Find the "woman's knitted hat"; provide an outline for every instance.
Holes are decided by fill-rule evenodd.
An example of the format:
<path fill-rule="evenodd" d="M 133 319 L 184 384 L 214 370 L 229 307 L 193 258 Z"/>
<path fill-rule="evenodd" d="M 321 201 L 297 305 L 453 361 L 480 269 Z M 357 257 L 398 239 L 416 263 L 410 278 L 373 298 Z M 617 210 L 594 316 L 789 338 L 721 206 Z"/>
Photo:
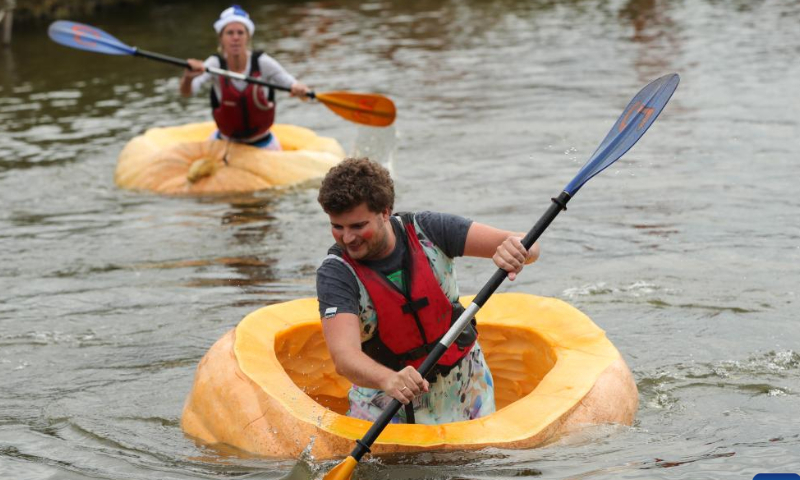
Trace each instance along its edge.
<path fill-rule="evenodd" d="M 250 19 L 248 13 L 242 9 L 239 5 L 233 5 L 221 12 L 219 20 L 214 22 L 213 26 L 218 35 L 219 35 L 227 24 L 237 22 L 241 23 L 246 26 L 250 36 L 253 35 L 255 28 L 254 23 Z"/>

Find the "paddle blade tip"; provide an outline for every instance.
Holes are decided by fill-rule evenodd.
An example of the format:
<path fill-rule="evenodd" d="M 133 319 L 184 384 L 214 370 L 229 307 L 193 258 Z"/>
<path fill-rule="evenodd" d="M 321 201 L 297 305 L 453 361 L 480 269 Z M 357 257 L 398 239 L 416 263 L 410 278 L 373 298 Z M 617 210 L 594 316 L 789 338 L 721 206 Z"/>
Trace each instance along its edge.
<path fill-rule="evenodd" d="M 589 180 L 609 166 L 622 156 L 642 137 L 659 115 L 677 88 L 680 78 L 676 72 L 662 76 L 651 82 L 634 96 L 603 141 L 578 174 L 563 190 L 572 197 Z"/>
<path fill-rule="evenodd" d="M 388 127 L 394 122 L 396 115 L 396 108 L 393 101 L 389 98 L 380 94 L 358 93 L 343 91 L 333 91 L 335 92 L 316 93 L 314 97 L 336 114 L 352 122 L 375 127 Z"/>
<path fill-rule="evenodd" d="M 358 462 L 352 456 L 348 456 L 342 462 L 327 473 L 323 478 L 323 480 L 350 480 L 354 470 Z"/>
<path fill-rule="evenodd" d="M 136 49 L 125 44 L 109 34 L 93 26 L 65 20 L 59 20 L 52 23 L 48 29 L 48 36 L 55 42 L 68 47 L 86 51 L 115 55 L 135 55 Z"/>

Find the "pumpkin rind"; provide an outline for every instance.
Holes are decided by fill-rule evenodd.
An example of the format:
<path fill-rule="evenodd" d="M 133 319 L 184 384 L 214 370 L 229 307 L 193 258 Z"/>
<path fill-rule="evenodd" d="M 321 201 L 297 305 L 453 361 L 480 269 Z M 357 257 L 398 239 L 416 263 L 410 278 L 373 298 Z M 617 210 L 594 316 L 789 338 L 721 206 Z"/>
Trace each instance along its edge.
<path fill-rule="evenodd" d="M 289 125 L 273 125 L 272 130 L 284 149 L 276 152 L 240 144 L 208 139 L 216 128 L 212 121 L 175 127 L 153 128 L 131 140 L 120 153 L 115 174 L 115 183 L 122 188 L 169 194 L 200 194 L 249 192 L 282 186 L 290 186 L 310 179 L 322 177 L 330 168 L 344 158 L 345 152 L 335 139 L 318 136 L 310 129 Z M 222 162 L 227 151 L 228 163 Z M 204 164 L 198 169 L 198 163 Z"/>

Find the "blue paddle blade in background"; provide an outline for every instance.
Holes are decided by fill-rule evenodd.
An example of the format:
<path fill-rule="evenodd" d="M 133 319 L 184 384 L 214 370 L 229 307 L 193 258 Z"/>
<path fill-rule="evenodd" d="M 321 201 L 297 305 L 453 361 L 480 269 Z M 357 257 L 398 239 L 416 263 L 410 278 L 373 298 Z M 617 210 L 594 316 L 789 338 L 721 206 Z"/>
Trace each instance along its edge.
<path fill-rule="evenodd" d="M 66 46 L 83 50 L 115 55 L 136 55 L 136 49 L 124 44 L 114 37 L 102 31 L 91 26 L 75 22 L 65 21 L 56 21 L 49 26 L 48 34 L 53 41 Z"/>
<path fill-rule="evenodd" d="M 678 74 L 669 74 L 655 80 L 642 89 L 631 101 L 604 140 L 572 181 L 563 190 L 572 197 L 588 180 L 602 171 L 618 159 L 630 149 L 647 130 L 656 119 L 667 103 L 678 86 L 679 78 Z"/>

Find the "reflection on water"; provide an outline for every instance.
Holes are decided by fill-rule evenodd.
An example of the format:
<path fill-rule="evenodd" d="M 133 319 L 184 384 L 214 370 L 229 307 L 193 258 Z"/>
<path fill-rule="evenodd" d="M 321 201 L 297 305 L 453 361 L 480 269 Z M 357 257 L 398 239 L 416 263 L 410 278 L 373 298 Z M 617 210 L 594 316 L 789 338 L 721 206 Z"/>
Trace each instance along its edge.
<path fill-rule="evenodd" d="M 383 1 L 283 2 L 246 6 L 259 26 L 253 41 L 318 91 L 348 90 L 389 94 L 398 107 L 397 123 L 384 131 L 355 126 L 317 104 L 279 97 L 279 121 L 305 126 L 338 139 L 352 155 L 369 155 L 393 169 L 399 210 L 441 209 L 512 230 L 528 230 L 554 194 L 575 175 L 634 93 L 654 78 L 677 71 L 682 84 L 654 127 L 627 155 L 587 186 L 542 237 L 542 259 L 504 289 L 561 297 L 587 313 L 606 331 L 635 373 L 642 401 L 634 427 L 603 426 L 554 440 L 540 450 L 410 454 L 365 460 L 356 478 L 653 478 L 751 478 L 760 471 L 800 471 L 800 438 L 792 421 L 800 408 L 796 316 L 800 229 L 794 181 L 798 172 L 796 79 L 800 73 L 796 28 L 800 5 L 791 2 L 541 1 Z M 6 478 L 279 478 L 293 471 L 303 479 L 321 475 L 334 465 L 308 458 L 300 462 L 268 460 L 196 445 L 179 431 L 180 412 L 197 363 L 214 341 L 259 306 L 314 295 L 314 270 L 332 241 L 326 218 L 316 203 L 317 181 L 275 192 L 215 198 L 174 198 L 122 191 L 112 184 L 116 158 L 124 143 L 148 128 L 209 120 L 207 98 L 182 99 L 176 94 L 180 69 L 140 59 L 75 51 L 48 41 L 43 23 L 15 32 L 14 45 L 0 51 L 0 469 Z M 152 3 L 123 15 L 108 10 L 86 20 L 134 46 L 178 57 L 202 57 L 214 50 L 216 38 L 210 26 L 220 7 L 206 2 Z M 488 262 L 458 260 L 462 292 L 475 293 L 494 270 Z"/>
<path fill-rule="evenodd" d="M 258 196 L 251 196 L 247 198 L 241 198 L 230 203 L 231 209 L 225 212 L 222 217 L 222 225 L 235 228 L 234 239 L 245 245 L 257 246 L 263 242 L 271 230 L 277 220 L 272 211 L 275 207 L 275 198 L 272 194 L 270 197 Z"/>

